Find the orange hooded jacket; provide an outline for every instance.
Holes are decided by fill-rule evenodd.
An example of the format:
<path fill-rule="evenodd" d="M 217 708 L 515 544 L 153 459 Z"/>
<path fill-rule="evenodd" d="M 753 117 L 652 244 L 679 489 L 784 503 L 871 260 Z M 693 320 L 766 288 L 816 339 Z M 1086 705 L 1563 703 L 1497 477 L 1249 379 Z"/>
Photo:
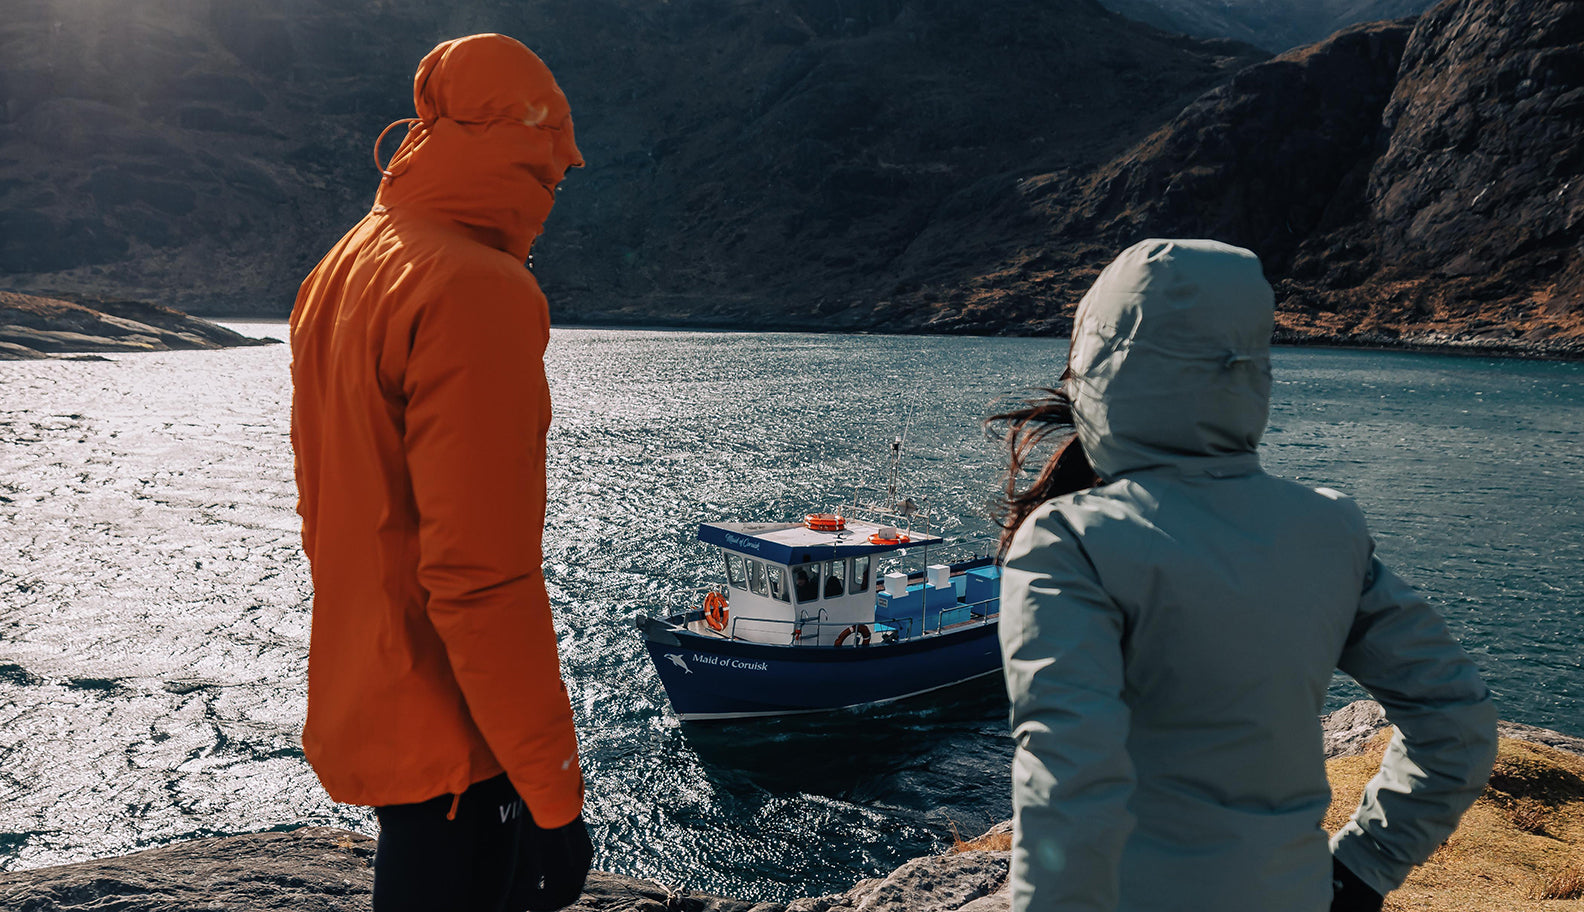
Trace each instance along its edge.
<path fill-rule="evenodd" d="M 375 806 L 424 801 L 506 772 L 541 827 L 563 826 L 581 813 L 583 784 L 541 564 L 550 399 L 542 362 L 549 326 L 546 300 L 523 263 L 553 204 L 555 188 L 568 167 L 581 165 L 566 100 L 546 66 L 521 43 L 501 35 L 476 35 L 441 44 L 422 60 L 414 81 L 415 120 L 384 174 L 373 210 L 328 253 L 302 284 L 291 318 L 293 396 L 292 429 L 304 545 L 315 585 L 303 749 L 329 795 L 338 801 Z"/>

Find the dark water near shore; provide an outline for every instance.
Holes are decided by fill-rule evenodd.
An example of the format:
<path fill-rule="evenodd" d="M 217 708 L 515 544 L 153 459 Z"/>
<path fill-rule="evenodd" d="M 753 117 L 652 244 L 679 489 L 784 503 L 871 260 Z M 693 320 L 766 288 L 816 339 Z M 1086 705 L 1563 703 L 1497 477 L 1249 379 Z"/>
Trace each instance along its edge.
<path fill-rule="evenodd" d="M 971 835 L 1009 814 L 1004 699 L 993 684 L 945 699 L 787 723 L 684 729 L 672 718 L 630 618 L 679 607 L 713 573 L 692 533 L 702 519 L 780 519 L 832 504 L 852 481 L 867 477 L 905 414 L 913 416 L 907 479 L 962 538 L 990 532 L 983 513 L 1001 458 L 976 428 L 990 401 L 1006 391 L 1054 381 L 1065 347 L 1052 341 L 556 330 L 547 360 L 556 401 L 546 570 L 582 741 L 600 867 L 697 889 L 766 900 L 838 889 L 949 842 L 952 824 Z M 25 868 L 122 852 L 183 837 L 321 822 L 371 830 L 367 814 L 328 802 L 300 755 L 310 587 L 298 545 L 288 432 L 288 351 L 275 348 L 112 357 L 108 362 L 0 362 L 0 869 Z M 1285 349 L 1278 353 L 1276 398 L 1264 456 L 1272 472 L 1355 494 L 1370 517 L 1384 558 L 1437 600 L 1498 694 L 1503 717 L 1584 734 L 1584 365 L 1400 354 Z M 1339 681 L 1333 706 L 1358 694 Z M 248 327 L 255 334 L 284 335 L 280 325 Z"/>

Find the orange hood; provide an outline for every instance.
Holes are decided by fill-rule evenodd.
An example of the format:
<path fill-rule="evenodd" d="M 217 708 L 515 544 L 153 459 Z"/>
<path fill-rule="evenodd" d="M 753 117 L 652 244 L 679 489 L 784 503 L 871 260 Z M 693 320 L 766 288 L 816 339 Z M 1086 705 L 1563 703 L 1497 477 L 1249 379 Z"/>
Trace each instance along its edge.
<path fill-rule="evenodd" d="M 375 208 L 426 210 L 463 228 L 478 241 L 525 260 L 554 203 L 554 192 L 568 168 L 585 164 L 575 143 L 568 102 L 545 64 L 522 43 L 501 34 L 480 34 L 443 42 L 423 58 L 414 79 L 414 104 L 418 115 L 383 174 Z"/>

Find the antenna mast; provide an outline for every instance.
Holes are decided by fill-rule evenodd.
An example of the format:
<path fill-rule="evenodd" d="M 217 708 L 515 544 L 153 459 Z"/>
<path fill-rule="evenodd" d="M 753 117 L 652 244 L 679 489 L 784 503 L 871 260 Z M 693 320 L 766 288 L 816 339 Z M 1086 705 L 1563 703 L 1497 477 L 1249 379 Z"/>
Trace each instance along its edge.
<path fill-rule="evenodd" d="M 899 480 L 899 470 L 903 440 L 903 436 L 897 435 L 891 443 L 891 454 L 888 472 L 887 501 L 886 511 L 894 511 L 896 505 Z"/>

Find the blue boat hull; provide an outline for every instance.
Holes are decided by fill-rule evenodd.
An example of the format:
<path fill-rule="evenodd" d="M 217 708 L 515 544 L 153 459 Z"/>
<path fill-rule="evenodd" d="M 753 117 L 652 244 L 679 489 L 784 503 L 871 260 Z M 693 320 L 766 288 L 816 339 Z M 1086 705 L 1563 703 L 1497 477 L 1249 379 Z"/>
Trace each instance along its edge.
<path fill-rule="evenodd" d="M 649 618 L 641 622 L 648 649 L 675 711 L 682 720 L 745 718 L 820 711 L 898 700 L 1001 671 L 1001 658 L 996 624 L 986 623 L 894 644 L 875 643 L 858 647 L 776 646 L 702 636 L 682 629 L 680 617 L 665 621 Z"/>

